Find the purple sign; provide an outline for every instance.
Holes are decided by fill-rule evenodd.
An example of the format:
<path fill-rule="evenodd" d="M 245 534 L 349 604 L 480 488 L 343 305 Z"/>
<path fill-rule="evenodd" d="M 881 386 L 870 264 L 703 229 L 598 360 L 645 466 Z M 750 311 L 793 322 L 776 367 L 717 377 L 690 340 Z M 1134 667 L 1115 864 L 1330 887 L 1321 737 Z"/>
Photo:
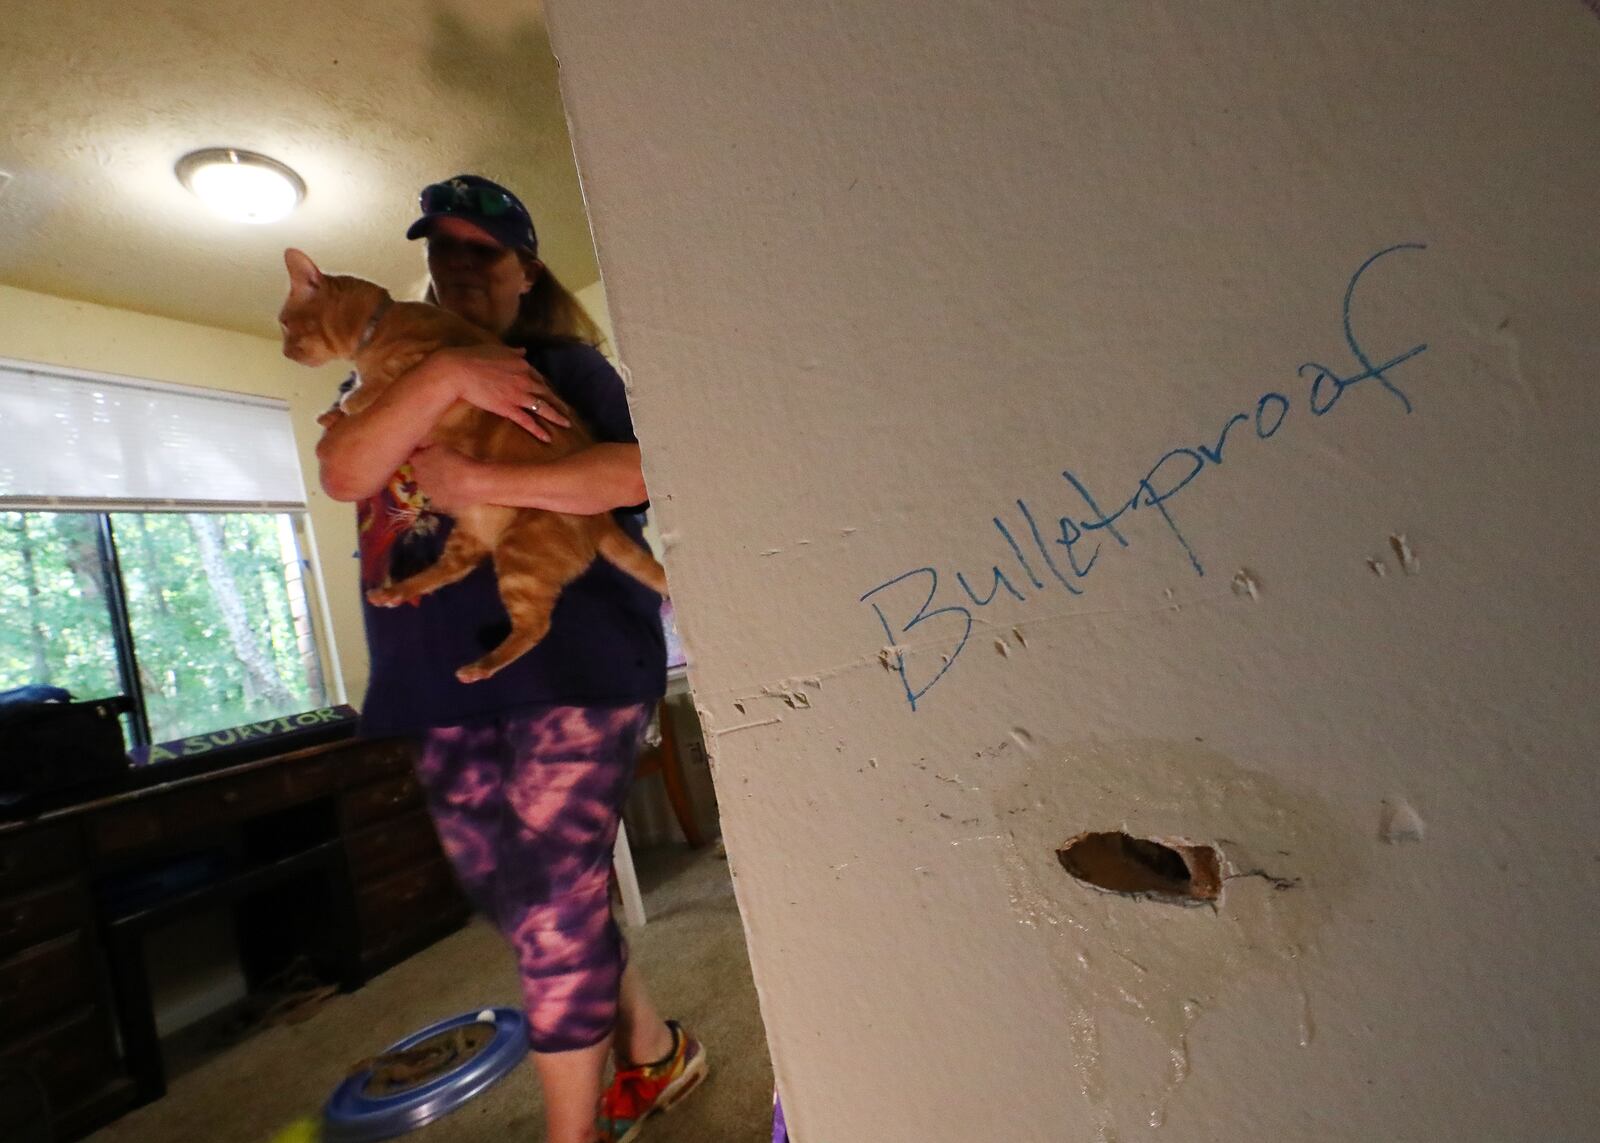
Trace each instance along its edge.
<path fill-rule="evenodd" d="M 353 729 L 358 719 L 357 712 L 347 704 L 298 713 L 147 746 L 133 748 L 127 754 L 133 767 L 190 758 L 251 743 L 262 743 L 270 739 L 281 739 L 286 750 L 293 748 L 294 740 L 311 732 L 347 725 Z"/>

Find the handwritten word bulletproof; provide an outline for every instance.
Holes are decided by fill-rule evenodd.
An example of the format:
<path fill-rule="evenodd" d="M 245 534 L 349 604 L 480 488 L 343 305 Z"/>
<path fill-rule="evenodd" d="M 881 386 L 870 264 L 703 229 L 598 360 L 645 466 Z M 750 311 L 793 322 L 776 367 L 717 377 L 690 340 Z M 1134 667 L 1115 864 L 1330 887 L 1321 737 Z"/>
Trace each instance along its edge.
<path fill-rule="evenodd" d="M 973 607 L 988 607 L 1002 591 L 1019 602 L 1028 602 L 1027 586 L 1042 594 L 1052 582 L 1072 596 L 1084 594 L 1083 582 L 1095 569 L 1104 542 L 1101 533 L 1123 548 L 1131 545 L 1117 525 L 1127 513 L 1152 509 L 1177 541 L 1198 577 L 1206 575 L 1203 564 L 1173 515 L 1171 505 L 1202 473 L 1221 468 L 1230 437 L 1271 441 L 1283 427 L 1295 404 L 1287 394 L 1273 390 L 1262 393 L 1251 408 L 1231 414 L 1223 423 L 1213 443 L 1177 446 L 1162 454 L 1136 484 L 1132 492 L 1109 514 L 1081 478 L 1069 468 L 1061 475 L 1083 506 L 1078 515 L 1058 515 L 1046 523 L 1022 498 L 1015 501 L 1017 516 L 1008 521 L 997 514 L 991 522 L 1000 536 L 1020 574 L 992 565 L 992 579 L 982 597 L 961 572 L 953 578 L 970 605 L 941 598 L 941 587 L 952 597 L 938 567 L 924 566 L 901 573 L 863 593 L 858 601 L 870 606 L 895 652 L 884 659 L 896 671 L 912 710 L 948 672 L 966 646 L 973 627 Z M 1342 318 L 1345 341 L 1359 368 L 1347 376 L 1313 360 L 1299 365 L 1296 376 L 1309 383 L 1302 400 L 1317 419 L 1330 413 L 1350 389 L 1373 380 L 1409 415 L 1413 403 L 1392 377 L 1397 367 L 1427 350 L 1425 342 L 1376 364 L 1357 339 L 1351 320 L 1352 302 L 1365 275 L 1377 262 L 1400 250 L 1426 250 L 1425 243 L 1402 243 L 1382 249 L 1367 258 L 1350 278 L 1343 299 Z M 908 671 L 908 655 L 899 640 L 925 624 L 945 616 L 962 635 L 932 677 L 915 686 Z M 909 619 L 900 618 L 914 607 Z"/>

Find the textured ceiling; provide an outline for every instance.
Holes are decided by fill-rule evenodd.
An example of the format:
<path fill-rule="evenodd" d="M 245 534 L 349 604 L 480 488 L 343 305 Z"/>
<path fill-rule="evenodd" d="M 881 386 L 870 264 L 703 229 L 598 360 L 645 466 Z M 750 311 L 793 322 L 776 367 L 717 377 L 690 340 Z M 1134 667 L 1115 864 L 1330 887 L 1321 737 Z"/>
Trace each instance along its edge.
<path fill-rule="evenodd" d="M 357 273 L 404 292 L 422 279 L 420 248 L 403 240 L 421 184 L 468 169 L 491 175 L 518 190 L 536 217 L 544 260 L 575 290 L 598 277 L 542 15 L 533 0 L 296 0 L 59 0 L 49 4 L 8 3 L 0 43 L 0 171 L 13 177 L 0 193 L 0 282 L 17 287 L 272 337 L 286 284 L 280 251 L 300 245 L 326 268 Z M 306 201 L 288 219 L 261 227 L 228 223 L 210 216 L 176 180 L 172 165 L 185 152 L 205 146 L 233 146 L 267 153 L 297 170 L 309 186 Z"/>

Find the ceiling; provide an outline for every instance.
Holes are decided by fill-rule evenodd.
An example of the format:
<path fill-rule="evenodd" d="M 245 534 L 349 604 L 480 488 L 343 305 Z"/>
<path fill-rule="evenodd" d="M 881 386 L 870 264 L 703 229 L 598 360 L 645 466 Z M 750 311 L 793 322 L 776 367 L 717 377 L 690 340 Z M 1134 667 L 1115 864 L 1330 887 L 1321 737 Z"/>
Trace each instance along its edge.
<path fill-rule="evenodd" d="M 0 171 L 12 177 L 0 192 L 0 284 L 271 337 L 286 285 L 282 249 L 299 245 L 326 269 L 361 274 L 402 293 L 422 280 L 421 251 L 403 238 L 421 185 L 469 169 L 505 182 L 523 197 L 536 219 L 544 261 L 575 291 L 598 278 L 541 8 L 535 0 L 320 0 L 315 4 L 277 0 L 59 0 L 49 4 L 9 3 L 0 44 Z M 261 227 L 229 223 L 209 215 L 176 180 L 172 166 L 188 150 L 227 145 L 266 153 L 296 169 L 308 186 L 306 201 L 288 219 Z"/>

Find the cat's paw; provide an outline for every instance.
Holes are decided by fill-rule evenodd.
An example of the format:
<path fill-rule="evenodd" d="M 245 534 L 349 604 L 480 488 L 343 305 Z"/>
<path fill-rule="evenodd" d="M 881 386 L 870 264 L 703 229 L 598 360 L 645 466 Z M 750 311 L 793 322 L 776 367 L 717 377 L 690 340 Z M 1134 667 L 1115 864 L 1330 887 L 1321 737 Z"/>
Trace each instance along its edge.
<path fill-rule="evenodd" d="M 407 596 L 391 587 L 381 587 L 368 590 L 366 594 L 366 601 L 374 606 L 384 608 L 391 608 L 399 606 L 407 601 Z"/>
<path fill-rule="evenodd" d="M 487 679 L 495 672 L 475 663 L 459 668 L 455 673 L 457 680 L 464 684 L 469 684 Z"/>

